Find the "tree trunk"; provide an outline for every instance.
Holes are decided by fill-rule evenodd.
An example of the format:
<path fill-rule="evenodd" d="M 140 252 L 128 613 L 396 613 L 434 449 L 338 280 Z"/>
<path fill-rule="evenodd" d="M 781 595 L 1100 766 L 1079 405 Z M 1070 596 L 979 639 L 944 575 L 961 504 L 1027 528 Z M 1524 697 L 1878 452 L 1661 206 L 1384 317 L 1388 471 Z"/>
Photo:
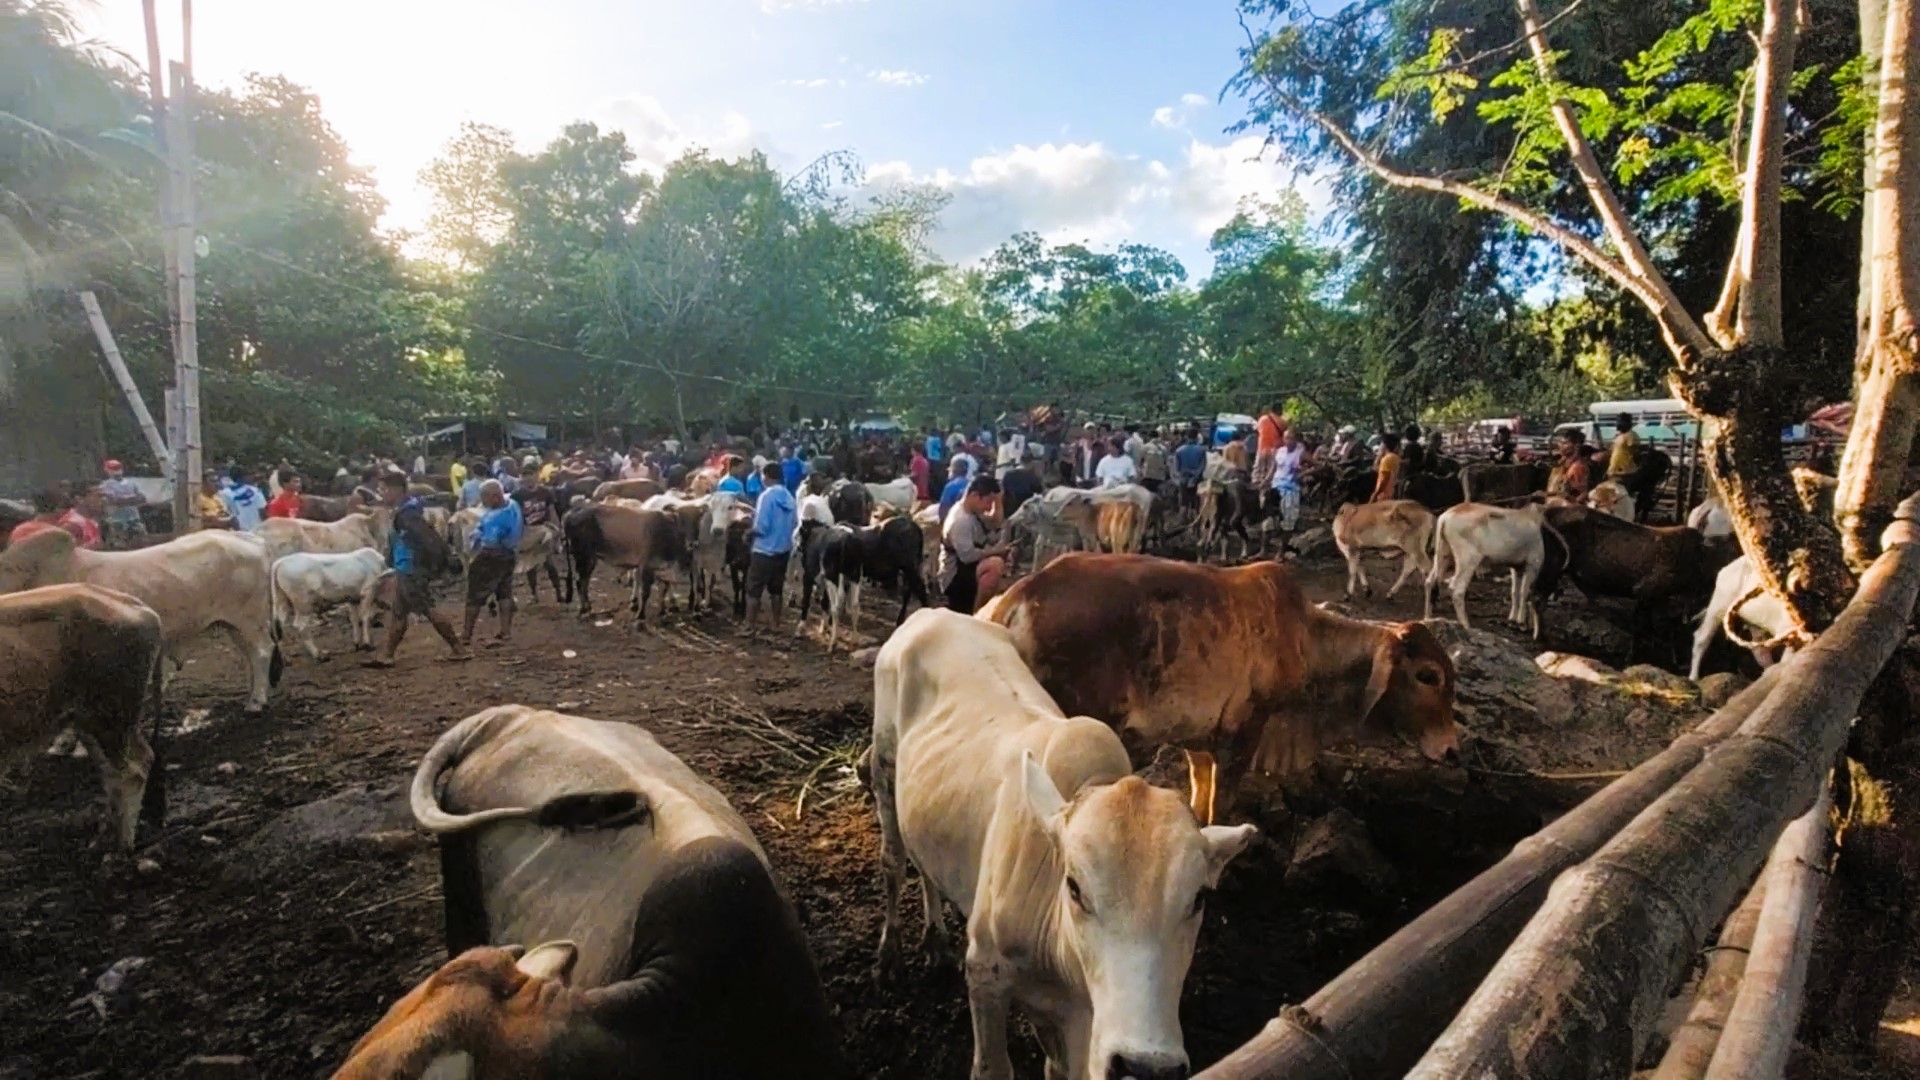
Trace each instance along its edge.
<path fill-rule="evenodd" d="M 1711 353 L 1671 375 L 1670 386 L 1703 421 L 1702 453 L 1730 514 L 1742 551 L 1763 556 L 1752 560 L 1771 593 L 1786 597 L 1804 629 L 1815 632 L 1829 626 L 1854 589 L 1854 578 L 1843 561 L 1838 539 L 1825 522 L 1804 507 L 1788 470 L 1780 432 L 1794 421 L 1805 384 L 1805 364 L 1793 364 L 1782 350 L 1750 347 Z"/>
<path fill-rule="evenodd" d="M 1707 1071 L 1738 993 L 1766 893 L 1766 876 L 1764 872 L 1754 883 L 1743 902 L 1725 921 L 1696 990 L 1695 998 L 1686 1020 L 1674 1033 L 1651 1080 L 1699 1080 Z"/>

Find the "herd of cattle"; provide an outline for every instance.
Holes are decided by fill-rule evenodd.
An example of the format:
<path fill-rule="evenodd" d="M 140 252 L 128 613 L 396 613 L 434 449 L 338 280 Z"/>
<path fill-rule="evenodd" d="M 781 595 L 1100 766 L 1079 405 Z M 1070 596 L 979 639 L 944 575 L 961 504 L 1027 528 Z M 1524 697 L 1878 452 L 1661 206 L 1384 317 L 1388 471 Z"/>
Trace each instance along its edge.
<path fill-rule="evenodd" d="M 1425 625 L 1356 620 L 1309 604 L 1289 569 L 1272 560 L 1231 568 L 1137 554 L 1176 530 L 1144 488 L 1055 489 L 1026 501 L 1007 522 L 1033 542 L 1035 569 L 972 617 L 927 607 L 928 554 L 939 523 L 906 485 L 838 482 L 806 491 L 797 526 L 803 609 L 824 585 L 830 648 L 843 614 L 857 618 L 861 582 L 878 579 L 900 593 L 900 620 L 875 660 L 873 741 L 861 769 L 877 803 L 885 905 L 879 977 L 892 978 L 899 949 L 898 901 L 910 865 L 923 883 L 926 947 L 963 967 L 973 1015 L 975 1077 L 1009 1077 L 1008 1014 L 1015 1002 L 1036 1022 L 1050 1077 L 1151 1080 L 1188 1075 L 1177 1009 L 1207 895 L 1256 830 L 1231 821 L 1240 784 L 1251 770 L 1293 772 L 1340 742 L 1404 743 L 1435 763 L 1457 763 L 1453 661 Z M 440 840 L 449 963 L 399 1000 L 350 1052 L 338 1077 L 836 1076 L 847 1073 L 799 922 L 752 830 L 720 793 L 640 728 L 509 704 L 460 721 L 427 750 L 411 788 L 414 817 Z M 0 552 L 0 699 L 8 703 L 7 756 L 28 753 L 70 729 L 101 764 L 106 795 L 105 841 L 130 849 L 140 815 L 165 812 L 155 747 L 167 660 L 213 626 L 229 632 L 249 665 L 249 711 L 264 708 L 280 670 L 280 629 L 290 624 L 317 658 L 310 621 L 330 605 L 350 606 L 355 644 L 367 643 L 382 589 L 389 514 L 376 509 L 325 522 L 275 519 L 253 535 L 203 531 L 130 553 L 79 550 L 66 532 L 48 529 Z M 1713 593 L 1693 662 L 1751 583 L 1710 503 L 1686 526 L 1650 527 L 1586 506 L 1395 502 L 1343 505 L 1331 532 L 1348 565 L 1348 592 L 1371 592 L 1361 553 L 1398 550 L 1405 561 L 1389 594 L 1422 571 L 1428 600 L 1447 578 L 1461 623 L 1467 584 L 1483 565 L 1509 569 L 1512 620 L 1538 629 L 1538 602 L 1568 578 L 1587 594 L 1629 598 L 1638 617 Z M 635 621 L 644 620 L 655 581 L 685 575 L 688 604 L 712 603 L 722 577 L 739 589 L 751 513 L 742 499 L 712 490 L 665 491 L 631 480 L 571 494 L 556 526 L 533 528 L 518 569 L 578 592 L 580 611 L 599 563 L 632 572 Z M 1187 799 L 1138 779 L 1134 768 L 1163 745 L 1187 752 Z M 1187 525 L 1215 538 L 1245 521 L 1228 485 Z M 956 953 L 946 936 L 945 906 L 959 910 L 966 939 Z M 1769 629 L 1764 597 L 1738 616 Z M 457 534 L 471 522 L 440 513 L 434 524 Z"/>

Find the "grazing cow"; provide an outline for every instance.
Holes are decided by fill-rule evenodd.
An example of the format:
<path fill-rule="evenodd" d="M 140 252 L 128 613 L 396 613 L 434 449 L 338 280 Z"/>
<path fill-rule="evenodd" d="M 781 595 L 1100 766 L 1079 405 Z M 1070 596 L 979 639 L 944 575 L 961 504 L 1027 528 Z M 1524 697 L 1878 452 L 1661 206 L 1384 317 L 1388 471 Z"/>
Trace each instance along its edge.
<path fill-rule="evenodd" d="M 1456 758 L 1458 738 L 1452 715 L 1455 670 L 1434 634 L 1417 623 L 1383 625 L 1348 619 L 1310 605 L 1289 570 L 1271 561 L 1229 570 L 1144 556 L 1075 554 L 1023 579 L 981 616 L 1004 625 L 1041 682 L 1067 712 L 1093 715 L 1115 727 L 1131 748 L 1144 753 L 1167 743 L 1187 750 L 1195 814 L 1208 823 L 1230 810 L 1241 779 L 1256 762 L 1271 772 L 1305 769 L 1322 747 L 1349 741 L 1407 741 L 1436 761 Z"/>
<path fill-rule="evenodd" d="M 1597 511 L 1630 522 L 1637 520 L 1635 499 L 1625 484 L 1616 479 L 1609 479 L 1595 486 L 1588 496 L 1587 505 Z"/>
<path fill-rule="evenodd" d="M 1565 573 L 1586 595 L 1631 598 L 1635 641 L 1651 637 L 1650 619 L 1659 607 L 1682 604 L 1688 616 L 1711 591 L 1716 573 L 1739 552 L 1733 544 L 1707 541 L 1697 530 L 1683 526 L 1653 527 L 1624 521 L 1585 507 L 1547 507 L 1546 520 L 1564 537 L 1569 549 Z"/>
<path fill-rule="evenodd" d="M 1389 599 L 1415 571 L 1427 572 L 1431 566 L 1429 555 L 1435 518 L 1433 513 L 1415 500 L 1389 500 L 1376 503 L 1351 503 L 1341 506 L 1332 523 L 1333 540 L 1349 566 L 1345 594 L 1351 599 L 1358 585 L 1370 597 L 1372 592 L 1361 558 L 1363 552 L 1373 550 L 1404 552 L 1401 571 L 1386 595 Z"/>
<path fill-rule="evenodd" d="M 101 768 L 107 808 L 99 839 L 130 851 L 142 811 L 157 825 L 164 812 L 164 777 L 156 762 L 161 703 L 163 632 L 160 616 L 132 595 L 90 585 L 66 583 L 0 597 L 0 771 L 71 729 Z M 141 719 L 150 709 L 153 717 L 153 743 L 141 732 Z"/>
<path fill-rule="evenodd" d="M 600 501 L 612 497 L 645 500 L 664 491 L 662 483 L 646 478 L 604 481 L 596 486 L 589 497 L 594 501 Z"/>
<path fill-rule="evenodd" d="M 1711 599 L 1702 615 L 1694 638 L 1689 677 L 1697 681 L 1700 677 L 1701 666 L 1714 638 L 1725 631 L 1732 641 L 1747 646 L 1763 669 L 1774 662 L 1774 649 L 1791 641 L 1795 624 L 1777 597 L 1766 591 L 1747 557 L 1742 554 L 1720 569 Z M 1760 630 L 1764 638 L 1751 644 L 1735 636 L 1734 622 L 1745 623 Z"/>
<path fill-rule="evenodd" d="M 1098 510 L 1090 492 L 1068 487 L 1057 487 L 1023 503 L 1006 521 L 1010 536 L 1031 536 L 1035 569 L 1046 566 L 1046 553 L 1051 549 L 1099 551 Z"/>
<path fill-rule="evenodd" d="M 312 625 L 316 618 L 334 606 L 347 605 L 354 649 L 372 649 L 371 624 L 382 575 L 386 572 L 385 559 L 379 551 L 369 547 L 347 554 L 319 554 L 297 553 L 275 561 L 270 572 L 270 584 L 273 624 L 278 637 L 288 618 L 314 660 L 329 659 L 313 638 Z"/>
<path fill-rule="evenodd" d="M 352 513 L 335 522 L 321 522 L 290 518 L 270 518 L 262 522 L 252 534 L 264 542 L 269 558 L 275 560 L 299 552 L 346 554 L 367 546 L 382 551 L 387 550 L 392 518 L 392 511 L 382 508 L 376 511 Z"/>
<path fill-rule="evenodd" d="M 909 515 L 913 512 L 916 499 L 916 490 L 911 478 L 900 477 L 885 483 L 867 483 L 863 485 L 871 498 L 872 504 L 876 507 L 882 504 L 891 506 L 902 515 Z"/>
<path fill-rule="evenodd" d="M 1718 494 L 1711 494 L 1691 511 L 1686 524 L 1702 533 L 1703 537 L 1710 539 L 1731 536 L 1733 531 L 1730 515 Z"/>
<path fill-rule="evenodd" d="M 353 1048 L 335 1080 L 468 1076 L 585 1080 L 840 1078 L 847 1075 L 818 977 L 798 922 L 747 825 L 722 796 L 641 728 L 510 705 L 488 709 L 455 725 L 430 748 L 413 781 L 412 804 L 417 821 L 440 838 L 449 963 L 398 1002 Z"/>
<path fill-rule="evenodd" d="M 1545 490 L 1552 473 L 1551 465 L 1543 462 L 1504 464 L 1477 462 L 1462 467 L 1459 478 L 1462 500 L 1469 503 L 1492 504 L 1519 500 Z"/>
<path fill-rule="evenodd" d="M 1529 629 L 1536 641 L 1540 632 L 1539 605 L 1536 590 L 1548 558 L 1546 508 L 1536 504 L 1511 509 L 1465 502 L 1442 513 L 1434 525 L 1434 553 L 1425 588 L 1425 618 L 1431 618 L 1433 595 L 1440 583 L 1451 575 L 1450 591 L 1457 620 L 1464 628 L 1470 626 L 1464 599 L 1480 565 L 1508 568 L 1511 581 L 1511 599 L 1507 621 L 1523 629 Z"/>
<path fill-rule="evenodd" d="M 873 497 L 863 484 L 845 479 L 833 482 L 828 491 L 829 505 L 836 523 L 860 526 L 868 525 L 871 521 L 873 508 Z"/>
<path fill-rule="evenodd" d="M 79 549 L 65 530 L 48 530 L 23 539 L 0 554 L 0 594 L 67 582 L 83 582 L 126 593 L 145 603 L 160 616 L 167 653 L 179 667 L 189 644 L 215 625 L 226 628 L 248 665 L 251 687 L 246 712 L 261 712 L 267 705 L 270 687 L 278 684 L 283 660 L 273 638 L 269 562 L 265 546 L 254 536 L 222 530 L 204 530 L 132 552 L 105 552 Z"/>
<path fill-rule="evenodd" d="M 973 1077 L 1011 1078 L 1007 1039 L 1010 1006 L 1018 1002 L 1037 1024 L 1050 1078 L 1164 1080 L 1187 1076 L 1188 1061 L 1179 1020 L 1179 997 L 1202 921 L 1204 902 L 1228 862 L 1250 844 L 1254 826 L 1199 826 L 1174 794 L 1131 775 L 1128 754 L 1111 730 L 1093 718 L 1067 716 L 1033 677 L 1004 629 L 947 610 L 918 611 L 883 646 L 876 661 L 874 738 L 869 763 L 883 842 L 884 925 L 879 955 L 884 968 L 898 950 L 898 900 L 908 860 L 920 871 L 930 940 L 945 944 L 941 900 L 953 902 L 966 920 L 965 969 L 974 1034 Z"/>
<path fill-rule="evenodd" d="M 680 521 L 672 513 L 591 502 L 571 510 L 562 523 L 573 562 L 579 614 L 582 619 L 592 614 L 588 592 L 591 575 L 599 561 L 634 572 L 632 608 L 634 628 L 643 623 L 654 583 L 663 573 L 667 574 L 684 565 L 687 549 Z M 669 588 L 662 586 L 663 614 Z"/>

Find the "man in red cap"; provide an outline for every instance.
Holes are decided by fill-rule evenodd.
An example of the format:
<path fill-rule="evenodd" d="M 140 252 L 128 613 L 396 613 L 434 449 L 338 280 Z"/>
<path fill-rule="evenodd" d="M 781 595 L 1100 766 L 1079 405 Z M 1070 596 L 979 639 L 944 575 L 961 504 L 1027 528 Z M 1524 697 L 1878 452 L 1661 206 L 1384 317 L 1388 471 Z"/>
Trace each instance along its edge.
<path fill-rule="evenodd" d="M 114 458 L 103 462 L 105 477 L 98 489 L 104 506 L 105 546 L 110 549 L 121 550 L 137 547 L 147 534 L 140 515 L 140 508 L 146 501 L 136 485 L 124 475 L 122 463 Z"/>

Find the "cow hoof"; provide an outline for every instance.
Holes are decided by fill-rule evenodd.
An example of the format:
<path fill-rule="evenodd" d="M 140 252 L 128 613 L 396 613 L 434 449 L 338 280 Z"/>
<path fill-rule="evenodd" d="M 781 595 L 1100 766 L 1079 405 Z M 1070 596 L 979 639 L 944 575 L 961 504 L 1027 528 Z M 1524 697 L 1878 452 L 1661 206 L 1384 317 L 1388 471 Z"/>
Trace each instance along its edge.
<path fill-rule="evenodd" d="M 261 716 L 265 714 L 267 706 L 263 705 L 249 704 L 243 710 L 244 714 L 250 716 Z"/>

